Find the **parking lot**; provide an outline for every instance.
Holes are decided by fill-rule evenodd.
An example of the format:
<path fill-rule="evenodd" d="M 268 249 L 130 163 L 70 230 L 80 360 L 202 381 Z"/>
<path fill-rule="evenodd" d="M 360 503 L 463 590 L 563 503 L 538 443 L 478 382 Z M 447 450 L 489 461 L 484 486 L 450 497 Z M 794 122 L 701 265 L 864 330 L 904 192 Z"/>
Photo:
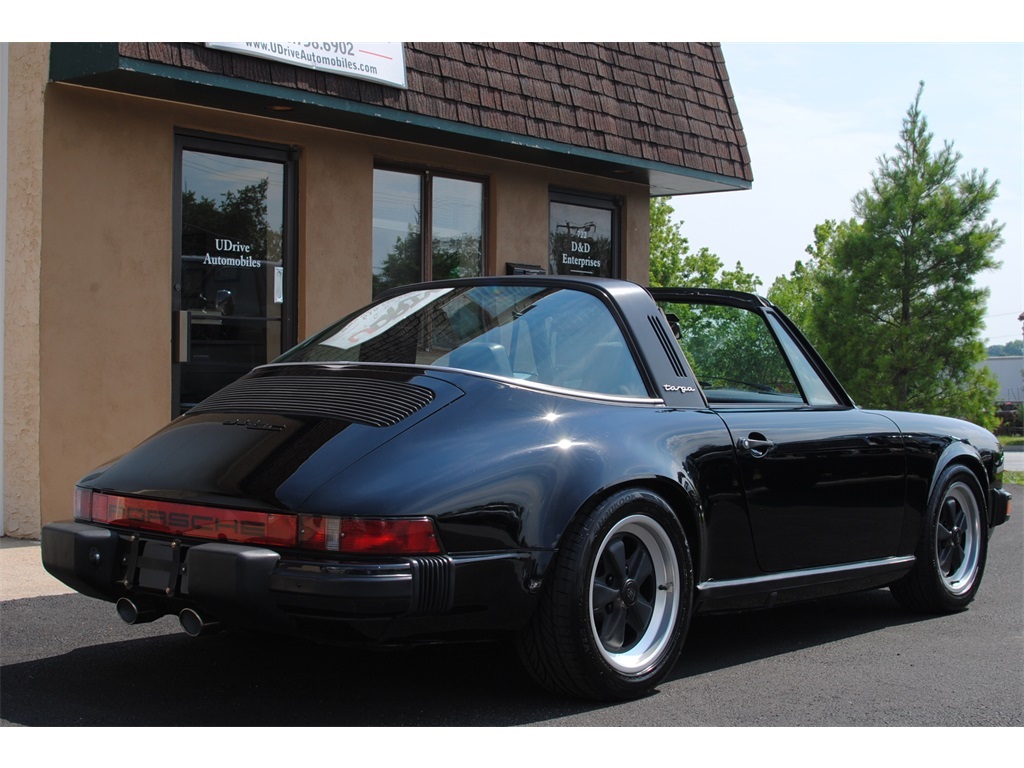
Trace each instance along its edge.
<path fill-rule="evenodd" d="M 503 646 L 430 647 L 409 651 L 358 651 L 225 632 L 205 638 L 188 638 L 172 617 L 134 628 L 121 623 L 112 606 L 74 594 L 54 594 L 3 601 L 0 605 L 0 718 L 4 725 L 43 726 L 91 725 L 156 726 L 507 726 L 511 725 L 648 726 L 1024 726 L 1024 609 L 1021 598 L 1024 569 L 1022 487 L 1013 485 L 1013 517 L 993 535 L 987 572 L 979 596 L 967 612 L 941 617 L 908 615 L 882 590 L 756 613 L 697 618 L 675 673 L 651 695 L 639 701 L 610 705 L 557 699 L 535 688 L 520 669 L 511 648 Z"/>

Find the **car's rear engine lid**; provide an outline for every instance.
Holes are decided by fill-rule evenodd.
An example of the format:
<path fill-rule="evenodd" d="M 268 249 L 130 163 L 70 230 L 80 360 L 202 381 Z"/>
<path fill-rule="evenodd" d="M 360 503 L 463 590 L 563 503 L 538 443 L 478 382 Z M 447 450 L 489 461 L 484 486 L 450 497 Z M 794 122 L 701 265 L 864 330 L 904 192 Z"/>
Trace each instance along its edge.
<path fill-rule="evenodd" d="M 453 384 L 420 375 L 419 370 L 381 371 L 358 366 L 286 365 L 261 368 L 204 401 L 85 483 L 87 487 L 145 497 L 250 509 L 297 510 L 314 489 L 343 469 L 465 394 Z"/>
<path fill-rule="evenodd" d="M 312 416 L 350 422 L 373 427 L 388 427 L 396 425 L 432 402 L 436 396 L 434 390 L 408 381 L 390 379 L 381 375 L 369 376 L 347 371 L 282 367 L 259 370 L 231 384 L 195 406 L 190 413 L 261 412 L 285 415 Z"/>

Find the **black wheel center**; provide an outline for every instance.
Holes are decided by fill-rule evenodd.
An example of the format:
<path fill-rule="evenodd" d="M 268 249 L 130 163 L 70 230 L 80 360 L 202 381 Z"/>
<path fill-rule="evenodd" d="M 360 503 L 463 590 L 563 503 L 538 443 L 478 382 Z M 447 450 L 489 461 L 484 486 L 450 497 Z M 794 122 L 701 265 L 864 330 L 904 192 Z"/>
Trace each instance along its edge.
<path fill-rule="evenodd" d="M 627 579 L 623 585 L 620 593 L 623 603 L 627 606 L 631 606 L 635 604 L 639 594 L 639 589 L 637 583 L 631 579 Z"/>

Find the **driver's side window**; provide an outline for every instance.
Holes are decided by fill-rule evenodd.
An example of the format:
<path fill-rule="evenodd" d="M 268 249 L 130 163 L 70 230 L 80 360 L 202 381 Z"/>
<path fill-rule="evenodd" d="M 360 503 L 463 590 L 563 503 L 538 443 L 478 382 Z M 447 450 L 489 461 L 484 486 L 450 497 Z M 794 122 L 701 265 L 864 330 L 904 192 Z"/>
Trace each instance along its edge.
<path fill-rule="evenodd" d="M 743 403 L 788 404 L 804 402 L 801 390 L 771 331 L 759 315 L 738 307 L 703 304 L 679 304 L 663 303 L 662 308 L 669 318 L 677 339 L 709 401 L 713 403 Z"/>

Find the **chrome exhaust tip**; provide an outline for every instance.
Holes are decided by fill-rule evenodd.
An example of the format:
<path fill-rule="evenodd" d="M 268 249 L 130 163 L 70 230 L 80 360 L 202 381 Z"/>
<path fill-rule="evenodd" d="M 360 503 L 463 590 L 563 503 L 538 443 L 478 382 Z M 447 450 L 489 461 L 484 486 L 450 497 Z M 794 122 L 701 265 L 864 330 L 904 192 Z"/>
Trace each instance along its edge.
<path fill-rule="evenodd" d="M 180 625 L 187 634 L 192 637 L 197 637 L 203 634 L 209 634 L 219 629 L 219 622 L 211 621 L 206 621 L 193 609 L 189 608 L 185 608 L 178 615 Z"/>
<path fill-rule="evenodd" d="M 157 610 L 144 608 L 139 606 L 132 600 L 123 596 L 116 601 L 116 611 L 119 617 L 127 624 L 133 625 L 151 622 L 159 618 L 165 614 Z"/>

